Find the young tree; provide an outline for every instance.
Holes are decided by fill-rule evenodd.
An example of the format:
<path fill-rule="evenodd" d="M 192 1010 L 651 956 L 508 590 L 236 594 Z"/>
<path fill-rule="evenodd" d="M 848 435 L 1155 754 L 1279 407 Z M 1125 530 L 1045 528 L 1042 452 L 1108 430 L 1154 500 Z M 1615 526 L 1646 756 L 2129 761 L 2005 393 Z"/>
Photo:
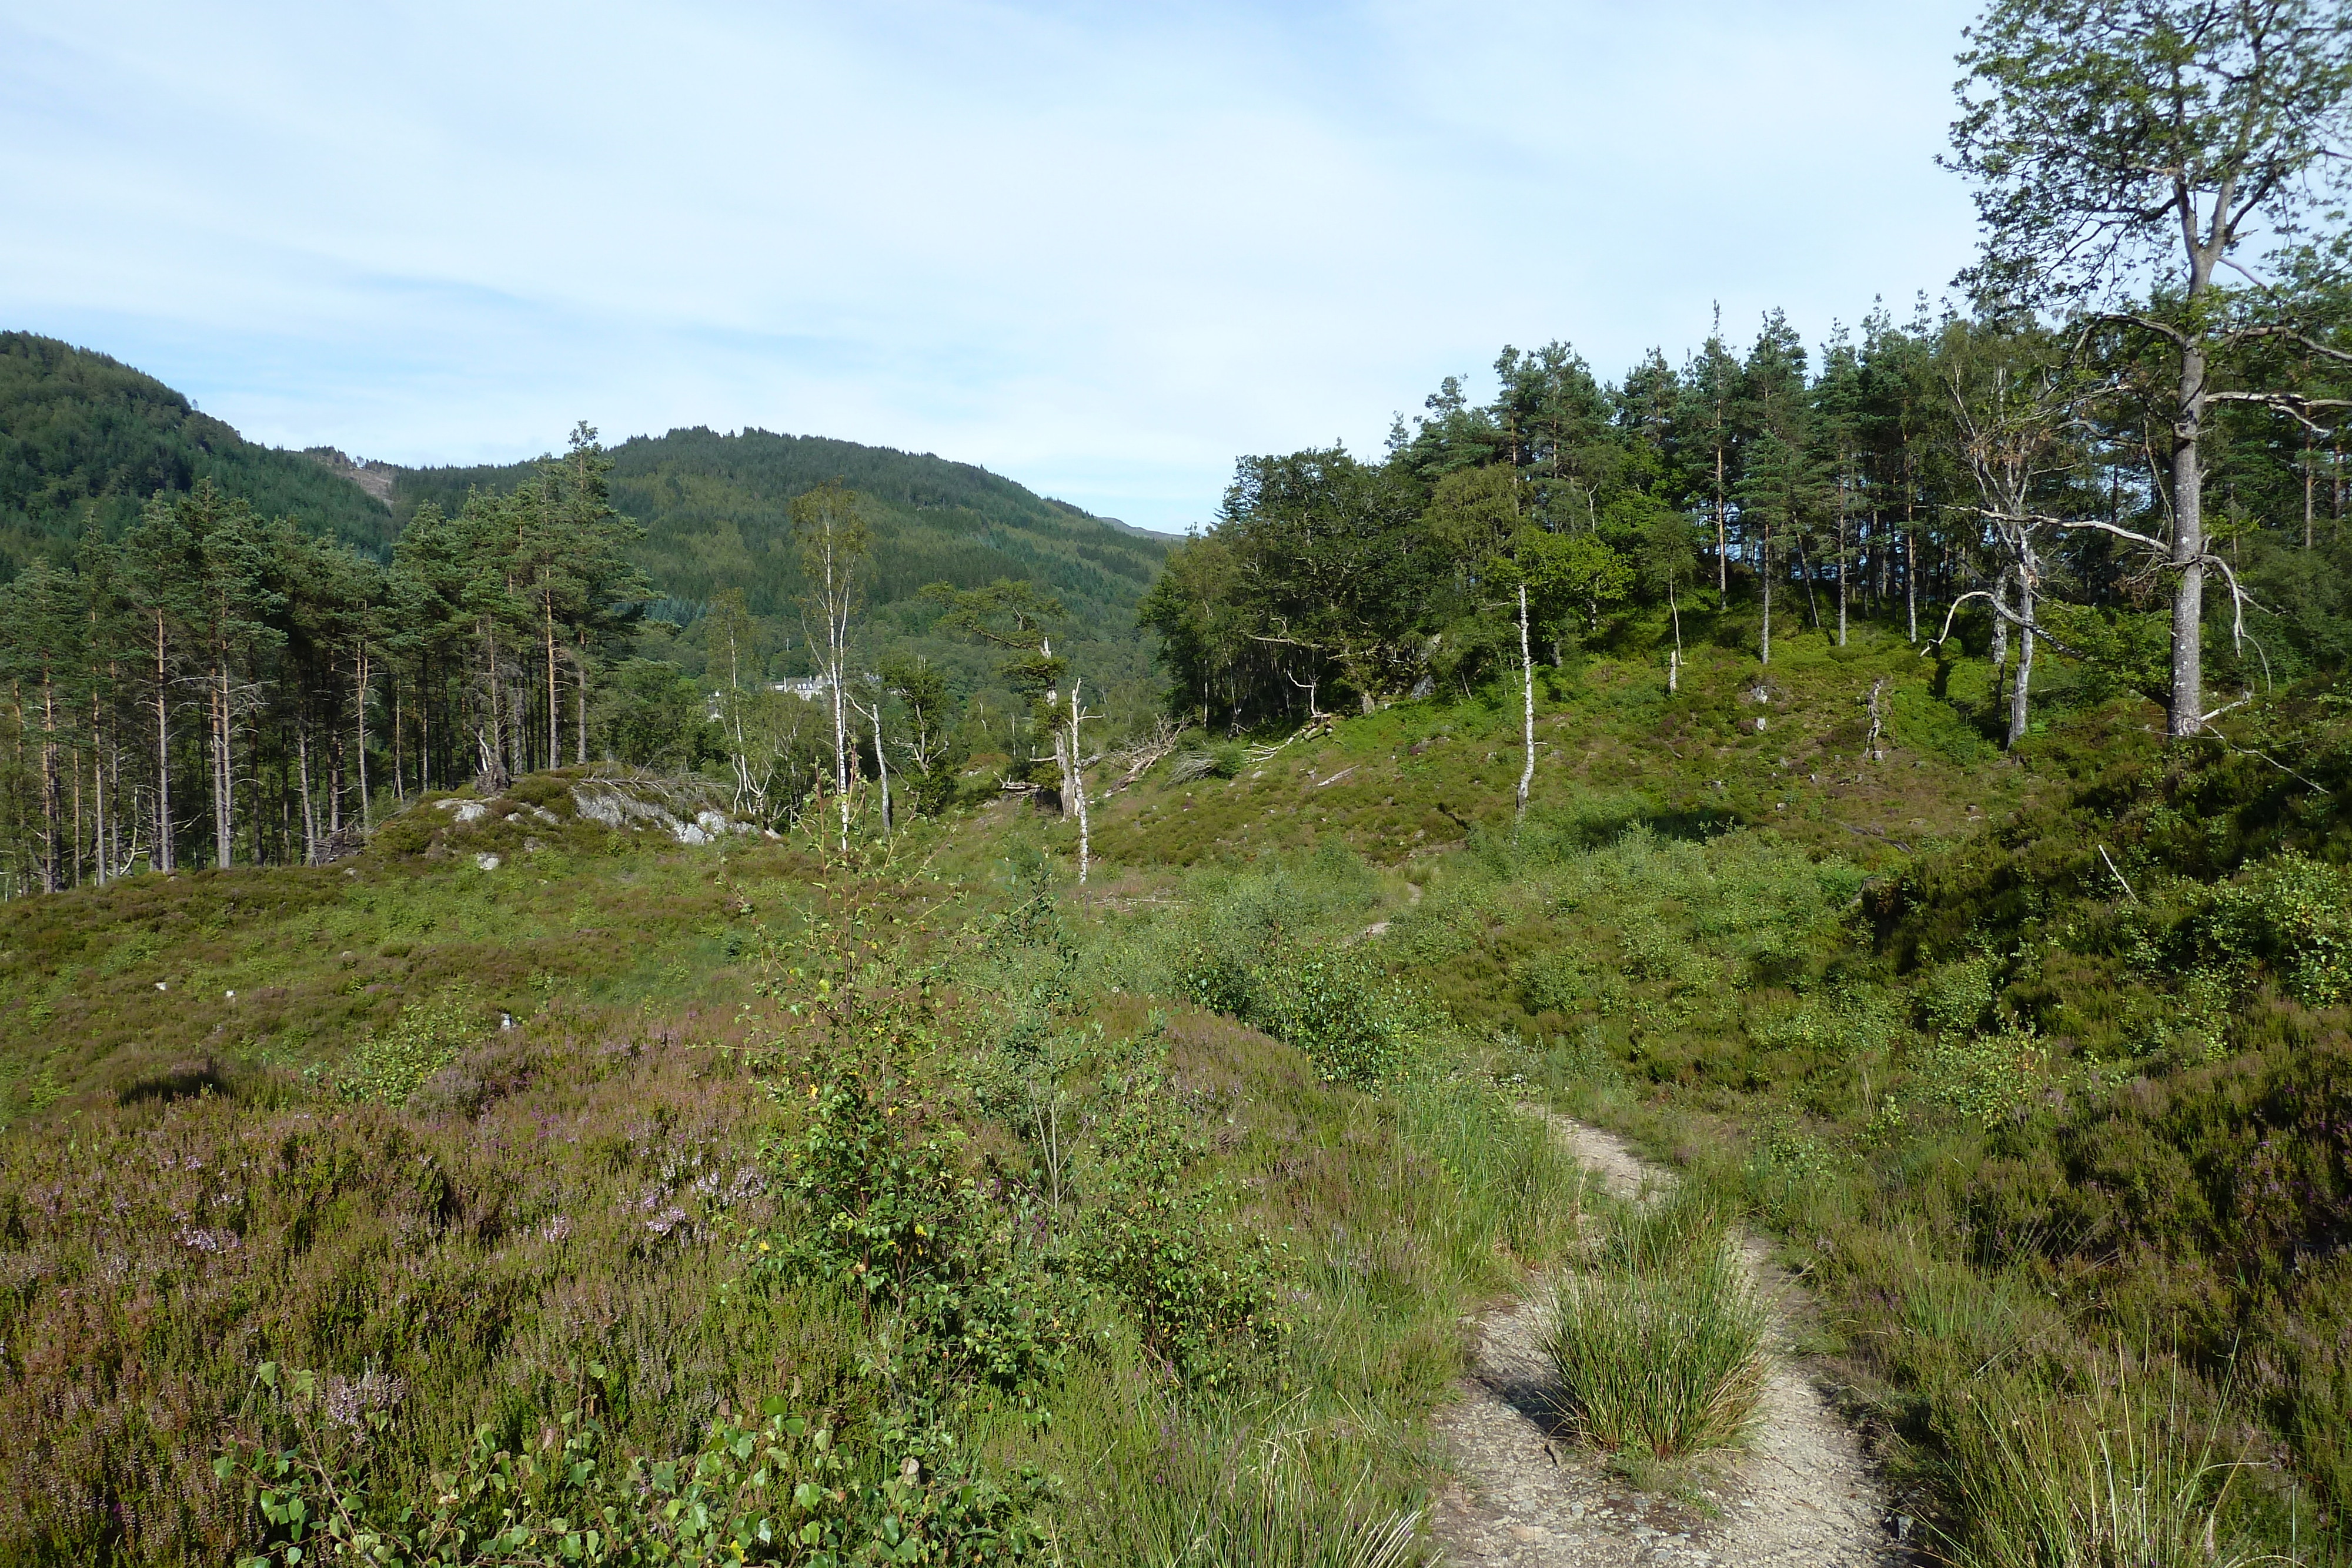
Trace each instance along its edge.
<path fill-rule="evenodd" d="M 1655 502 L 1642 526 L 1639 542 L 1640 570 L 1646 586 L 1665 597 L 1669 610 L 1674 645 L 1669 664 L 1669 692 L 1678 691 L 1679 670 L 1683 660 L 1683 642 L 1680 629 L 1678 593 L 1680 587 L 1693 580 L 1698 560 L 1690 517 Z"/>
<path fill-rule="evenodd" d="M 951 698 L 943 671 L 922 656 L 886 655 L 879 673 L 886 692 L 898 699 L 904 716 L 904 738 L 899 742 L 917 810 L 927 813 L 939 811 L 955 789 L 955 770 L 961 764 L 963 751 L 956 744 Z"/>
<path fill-rule="evenodd" d="M 2217 360 L 2233 347 L 2266 338 L 2306 339 L 2296 321 L 2259 287 L 2242 313 L 2226 309 L 2217 289 L 2223 268 L 2253 277 L 2240 253 L 2251 235 L 2288 236 L 2326 206 L 2344 155 L 2347 89 L 2352 89 L 2352 17 L 2339 0 L 1994 0 L 1969 35 L 1949 166 L 1973 180 L 1987 243 L 1972 278 L 1989 299 L 2087 309 L 2166 345 L 2174 373 L 2159 411 L 2168 434 L 2169 540 L 2094 519 L 2066 526 L 2106 530 L 2164 558 L 2173 578 L 2168 735 L 2195 735 L 2213 715 L 2203 711 L 2201 632 L 2206 570 L 2231 570 L 2208 544 L 2200 447 L 2215 403 L 2242 401 L 2308 415 L 2310 400 L 2284 388 L 2217 388 Z M 2126 303 L 2151 277 L 2157 283 L 2145 307 Z"/>
<path fill-rule="evenodd" d="M 871 547 L 871 531 L 856 496 L 836 480 L 824 483 L 794 498 L 791 507 L 792 526 L 805 584 L 804 620 L 813 616 L 820 624 L 810 639 L 829 692 L 834 734 L 834 757 L 841 849 L 847 851 L 853 760 L 845 685 L 853 622 L 858 595 L 857 578 Z"/>
<path fill-rule="evenodd" d="M 1051 630 L 1064 617 L 1061 603 L 1024 580 L 1002 580 L 980 588 L 960 591 L 946 583 L 929 584 L 922 593 L 941 607 L 940 625 L 962 632 L 1007 652 L 999 672 L 1015 690 L 1032 695 L 1037 730 L 1049 736 L 1060 783 L 1061 810 L 1065 815 L 1076 814 L 1079 828 L 1078 883 L 1087 881 L 1090 859 L 1090 829 L 1081 745 L 1083 722 L 1097 716 L 1084 711 L 1081 678 L 1071 678 L 1066 702 L 1061 683 L 1069 671 L 1067 660 L 1051 650 Z"/>
<path fill-rule="evenodd" d="M 1997 684 L 2009 629 L 2017 632 L 2018 659 L 2010 688 L 2007 745 L 2014 748 L 2028 734 L 2030 690 L 2040 624 L 2037 613 L 2045 575 L 2044 538 L 2058 519 L 2048 510 L 2053 490 L 2076 465 L 2063 439 L 2074 401 L 2036 333 L 1972 331 L 1958 323 L 1946 335 L 1942 356 L 1954 423 L 1954 444 L 1978 491 L 1977 516 L 1989 531 L 2000 562 L 1993 589 L 1958 595 L 1947 615 L 1945 637 L 1961 603 L 1984 597 L 1997 620 L 1994 659 Z"/>

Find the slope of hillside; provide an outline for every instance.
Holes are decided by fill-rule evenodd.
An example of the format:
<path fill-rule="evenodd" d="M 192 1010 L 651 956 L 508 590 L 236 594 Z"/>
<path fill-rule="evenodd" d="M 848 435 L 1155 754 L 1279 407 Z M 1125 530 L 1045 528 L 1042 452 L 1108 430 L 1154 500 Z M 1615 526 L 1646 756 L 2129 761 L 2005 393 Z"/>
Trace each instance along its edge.
<path fill-rule="evenodd" d="M 0 573 L 8 575 L 37 556 L 62 559 L 87 528 L 118 531 L 157 490 L 185 491 L 202 477 L 249 500 L 265 515 L 294 515 L 314 528 L 371 548 L 386 544 L 394 531 L 390 507 L 349 479 L 305 455 L 247 443 L 230 425 L 197 411 L 184 394 L 102 354 L 26 332 L 0 332 Z"/>
<path fill-rule="evenodd" d="M 1857 1417 L 1895 1529 L 1945 1560 L 1985 1563 L 2032 1464 L 2113 1437 L 2130 1466 L 2204 1466 L 2160 1500 L 2185 1538 L 2344 1562 L 2346 1123 L 2352 885 L 2341 870 L 2352 740 L 2334 695 L 2302 692 L 2232 716 L 2229 741 L 2162 750 L 2143 699 L 2083 688 L 2011 753 L 1983 743 L 1998 707 L 1981 656 L 1928 659 L 1885 632 L 1790 636 L 1760 675 L 1742 618 L 1685 610 L 1689 664 L 1669 693 L 1654 622 L 1539 677 L 1535 807 L 1514 832 L 1521 711 L 1508 690 L 1402 704 L 1256 746 L 1198 736 L 1130 784 L 1101 768 L 1092 879 L 1056 889 L 1076 828 L 1010 801 L 914 823 L 843 860 L 830 832 L 709 842 L 580 813 L 583 773 L 531 776 L 501 799 L 421 800 L 345 866 L 155 876 L 0 907 L 0 1200 L 17 1290 L 0 1295 L 0 1453 L 39 1481 L 0 1503 L 0 1552 L 165 1563 L 265 1544 L 252 1470 L 212 1469 L 226 1444 L 342 1440 L 299 1401 L 249 1391 L 265 1355 L 385 1417 L 350 1495 L 375 1520 L 462 1495 L 425 1481 L 597 1411 L 595 1465 L 532 1506 L 667 1542 L 616 1479 L 630 1454 L 692 1474 L 698 1445 L 748 1442 L 729 1411 L 836 1421 L 852 1507 L 823 1530 L 919 1529 L 927 1549 L 1037 1531 L 1089 1562 L 1423 1562 L 1445 1480 L 1436 1412 L 1467 1366 L 1466 1312 L 1532 1280 L 1572 1246 L 1582 1190 L 1521 1102 L 1609 1126 L 1784 1239 L 1783 1260 L 1823 1310 L 1786 1354 Z M 1613 1542 L 1746 1518 L 1738 1476 L 1595 1454 L 1566 1434 L 1534 1484 L 1579 1465 L 1612 1500 L 1584 1522 Z M 152 1313 L 100 1313 L 115 1270 Z M 730 1509 L 772 1506 L 711 1470 Z"/>
<path fill-rule="evenodd" d="M 974 586 L 1004 577 L 1034 580 L 1061 598 L 1074 621 L 1080 667 L 1105 685 L 1142 675 L 1147 668 L 1133 634 L 1133 612 L 1173 542 L 1118 526 L 971 465 L 837 440 L 748 430 L 732 435 L 697 426 L 614 446 L 613 502 L 647 529 L 635 556 L 683 620 L 721 589 L 740 589 L 752 613 L 793 630 L 802 583 L 788 530 L 792 498 L 825 480 L 839 479 L 868 499 L 875 528 L 874 573 L 867 594 L 877 631 L 919 635 L 933 618 L 915 596 L 930 581 Z M 508 489 L 534 470 L 526 465 L 403 470 L 393 490 L 394 512 L 404 520 L 427 500 L 454 512 L 470 488 Z M 802 668 L 778 636 L 775 674 L 798 674 Z"/>

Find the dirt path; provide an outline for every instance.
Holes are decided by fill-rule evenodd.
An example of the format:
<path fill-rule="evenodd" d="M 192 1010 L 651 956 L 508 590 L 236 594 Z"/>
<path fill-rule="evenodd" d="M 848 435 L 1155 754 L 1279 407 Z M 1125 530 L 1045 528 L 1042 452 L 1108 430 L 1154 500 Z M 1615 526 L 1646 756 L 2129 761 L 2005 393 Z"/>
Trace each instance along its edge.
<path fill-rule="evenodd" d="M 1775 1350 L 1784 1357 L 1765 1397 L 1761 1427 L 1748 1448 L 1726 1454 L 1689 1498 L 1639 1493 L 1564 1435 L 1551 1402 L 1551 1374 L 1540 1345 L 1547 1305 L 1538 1298 L 1486 1317 L 1464 1398 L 1439 1417 L 1465 1483 L 1450 1489 L 1435 1508 L 1434 1532 L 1456 1568 L 1503 1565 L 1720 1564 L 1725 1568 L 1874 1568 L 1905 1561 L 1881 1525 L 1886 1511 L 1852 1433 L 1788 1353 L 1786 1313 L 1776 1311 Z M 1620 1196 L 1670 1180 L 1610 1134 L 1554 1115 L 1554 1129 L 1583 1165 Z M 1746 1243 L 1748 1260 L 1768 1297 L 1778 1297 L 1786 1282 L 1753 1238 Z"/>

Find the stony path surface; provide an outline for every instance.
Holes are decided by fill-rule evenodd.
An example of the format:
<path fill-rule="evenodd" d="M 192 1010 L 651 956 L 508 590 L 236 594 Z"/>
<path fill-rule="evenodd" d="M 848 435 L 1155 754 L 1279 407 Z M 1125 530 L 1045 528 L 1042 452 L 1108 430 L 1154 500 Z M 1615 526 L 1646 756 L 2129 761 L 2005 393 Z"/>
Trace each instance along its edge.
<path fill-rule="evenodd" d="M 1692 1479 L 1705 1502 L 1640 1493 L 1568 1438 L 1553 1406 L 1551 1373 L 1540 1347 L 1548 1300 L 1541 1294 L 1483 1320 L 1479 1353 L 1460 1401 L 1439 1417 L 1463 1480 L 1438 1500 L 1433 1521 L 1436 1537 L 1456 1568 L 1716 1564 L 1727 1568 L 1877 1568 L 1906 1561 L 1884 1531 L 1885 1509 L 1852 1432 L 1788 1352 L 1786 1313 L 1776 1309 L 1775 1350 L 1783 1355 L 1766 1396 L 1760 1429 L 1746 1449 L 1727 1454 Z M 1610 1134 L 1553 1115 L 1555 1132 L 1611 1190 L 1625 1197 L 1669 1180 Z M 1786 1290 L 1760 1244 L 1748 1239 L 1748 1260 L 1769 1299 Z"/>

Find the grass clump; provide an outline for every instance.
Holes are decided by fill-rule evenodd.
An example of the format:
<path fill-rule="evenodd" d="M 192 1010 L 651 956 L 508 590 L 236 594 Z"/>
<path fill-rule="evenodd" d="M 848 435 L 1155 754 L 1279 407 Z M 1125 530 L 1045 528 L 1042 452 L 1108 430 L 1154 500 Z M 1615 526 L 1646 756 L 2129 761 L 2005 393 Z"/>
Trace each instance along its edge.
<path fill-rule="evenodd" d="M 2256 1563 L 2291 1561 L 2255 1549 L 2224 1518 L 2239 1461 L 2221 1456 L 2220 1412 L 2200 1421 L 2181 1374 L 2157 1372 L 2120 1349 L 2086 1396 L 2070 1396 L 2031 1374 L 1982 1381 L 1968 1399 L 1949 1406 L 1940 1424 L 1949 1451 L 1950 1490 L 1962 1526 L 1947 1542 L 1959 1568 L 2102 1568 L 2110 1563 L 2148 1568 L 2238 1568 Z"/>
<path fill-rule="evenodd" d="M 1741 1260 L 1727 1217 L 1703 1195 L 1681 1193 L 1623 1211 L 1610 1226 L 1589 1268 L 1569 1274 L 1558 1288 L 1547 1349 L 1564 1390 L 1568 1416 L 1585 1439 L 1599 1448 L 1643 1457 L 1672 1458 L 1740 1442 L 1752 1427 L 1771 1369 L 1765 1343 L 1767 1315 Z"/>

